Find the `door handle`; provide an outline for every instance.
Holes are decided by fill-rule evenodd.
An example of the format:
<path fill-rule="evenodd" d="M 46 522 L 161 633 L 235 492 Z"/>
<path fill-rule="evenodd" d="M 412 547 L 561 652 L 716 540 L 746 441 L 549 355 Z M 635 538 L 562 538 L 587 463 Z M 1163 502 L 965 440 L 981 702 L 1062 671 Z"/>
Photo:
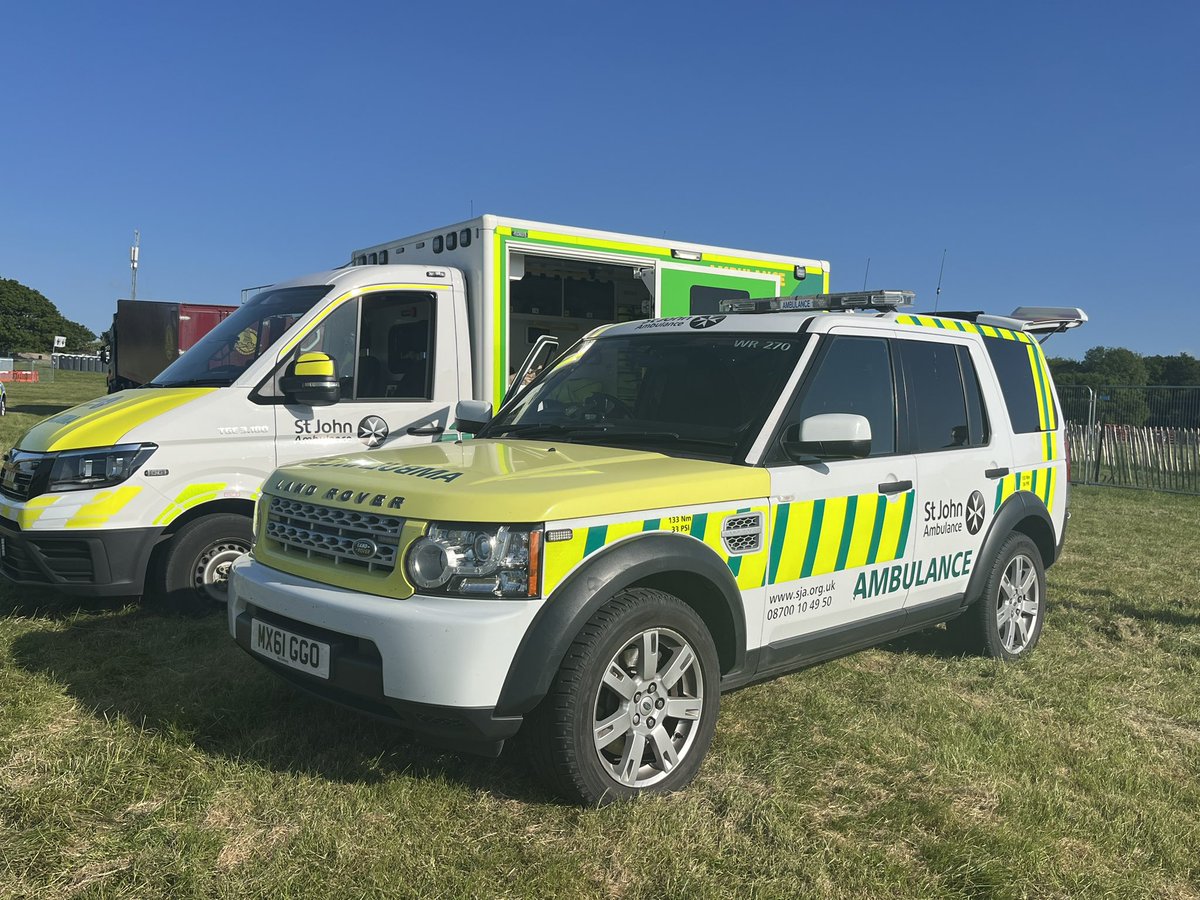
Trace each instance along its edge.
<path fill-rule="evenodd" d="M 424 428 L 416 427 L 411 427 L 407 429 L 407 434 L 415 436 L 436 436 L 444 433 L 444 427 L 440 426 L 433 426 Z"/>
<path fill-rule="evenodd" d="M 887 495 L 912 490 L 913 484 L 911 480 L 902 480 L 900 481 L 880 483 L 878 486 L 878 492 Z"/>
<path fill-rule="evenodd" d="M 992 479 L 1006 477 L 1011 471 L 1006 467 L 999 467 L 985 470 L 984 474 L 986 478 Z"/>

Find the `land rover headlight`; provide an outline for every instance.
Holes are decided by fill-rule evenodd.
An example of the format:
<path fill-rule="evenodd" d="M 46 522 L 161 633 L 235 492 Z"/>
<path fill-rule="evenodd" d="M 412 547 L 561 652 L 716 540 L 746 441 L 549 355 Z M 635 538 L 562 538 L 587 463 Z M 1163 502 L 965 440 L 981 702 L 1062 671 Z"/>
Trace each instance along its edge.
<path fill-rule="evenodd" d="M 157 445 L 150 443 L 130 444 L 57 453 L 52 464 L 46 490 L 50 492 L 74 491 L 110 487 L 126 480 L 157 450 Z"/>
<path fill-rule="evenodd" d="M 541 528 L 534 526 L 445 524 L 433 523 L 425 535 L 412 543 L 407 556 L 407 573 L 413 584 L 423 591 L 474 597 L 527 598 L 538 596 L 540 561 Z"/>

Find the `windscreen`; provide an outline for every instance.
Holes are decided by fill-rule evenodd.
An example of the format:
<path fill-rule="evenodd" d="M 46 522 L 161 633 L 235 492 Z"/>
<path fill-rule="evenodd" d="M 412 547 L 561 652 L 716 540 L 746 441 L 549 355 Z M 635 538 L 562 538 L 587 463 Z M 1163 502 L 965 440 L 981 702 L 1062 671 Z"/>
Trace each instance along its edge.
<path fill-rule="evenodd" d="M 146 387 L 229 386 L 255 361 L 261 356 L 330 290 L 327 284 L 265 291 L 254 296 L 243 306 L 226 318 L 150 383 Z"/>
<path fill-rule="evenodd" d="M 805 337 L 800 335 L 719 334 L 646 334 L 607 336 L 579 344 L 526 389 L 477 436 L 491 438 L 512 437 L 634 447 L 675 455 L 697 456 L 731 461 L 744 455 L 798 361 Z"/>

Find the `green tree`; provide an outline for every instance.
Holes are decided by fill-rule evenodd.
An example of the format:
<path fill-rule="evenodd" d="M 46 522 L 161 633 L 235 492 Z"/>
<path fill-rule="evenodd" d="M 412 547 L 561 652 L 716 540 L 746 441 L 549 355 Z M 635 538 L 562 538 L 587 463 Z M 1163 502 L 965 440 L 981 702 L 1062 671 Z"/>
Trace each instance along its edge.
<path fill-rule="evenodd" d="M 53 336 L 62 335 L 67 338 L 66 352 L 83 352 L 89 350 L 96 339 L 95 334 L 81 324 L 66 319 L 52 302 L 38 291 L 11 279 L 0 279 L 0 351 L 12 353 L 21 352 L 50 352 L 53 348 Z"/>

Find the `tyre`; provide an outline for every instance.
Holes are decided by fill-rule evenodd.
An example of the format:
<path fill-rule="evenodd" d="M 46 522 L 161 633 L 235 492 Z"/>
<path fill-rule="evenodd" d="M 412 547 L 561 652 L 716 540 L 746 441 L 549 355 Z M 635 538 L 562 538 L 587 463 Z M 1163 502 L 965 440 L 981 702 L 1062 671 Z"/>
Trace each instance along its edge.
<path fill-rule="evenodd" d="M 958 636 L 964 648 L 997 659 L 1011 661 L 1029 654 L 1037 644 L 1043 628 L 1046 608 L 1046 579 L 1041 554 L 1031 539 L 1022 533 L 1014 532 L 1006 539 L 993 563 L 981 597 L 957 619 L 950 623 L 950 630 Z"/>
<path fill-rule="evenodd" d="M 621 592 L 595 614 L 571 644 L 546 697 L 531 718 L 531 756 L 543 775 L 567 798 L 591 804 L 603 804 L 648 793 L 663 793 L 680 789 L 693 781 L 711 742 L 719 710 L 719 664 L 713 640 L 701 618 L 677 597 L 653 589 L 631 589 Z"/>
<path fill-rule="evenodd" d="M 228 571 L 232 562 L 250 549 L 252 542 L 252 523 L 249 517 L 231 513 L 214 513 L 189 522 L 162 548 L 151 575 L 150 593 L 151 597 L 173 611 L 195 614 L 211 611 L 227 601 Z"/>

